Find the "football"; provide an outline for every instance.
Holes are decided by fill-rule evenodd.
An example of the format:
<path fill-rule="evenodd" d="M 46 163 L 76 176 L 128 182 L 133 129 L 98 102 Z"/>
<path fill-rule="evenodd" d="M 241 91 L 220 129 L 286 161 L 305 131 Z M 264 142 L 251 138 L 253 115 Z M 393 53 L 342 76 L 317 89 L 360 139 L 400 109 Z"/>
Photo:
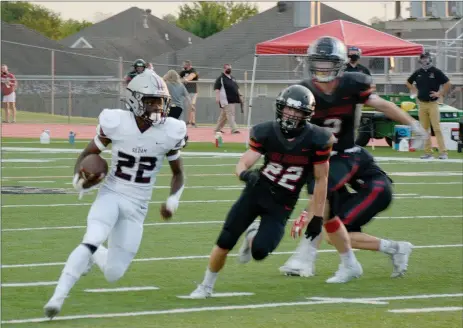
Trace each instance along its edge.
<path fill-rule="evenodd" d="M 108 166 L 107 161 L 100 156 L 95 154 L 92 154 L 85 157 L 80 163 L 81 167 L 81 174 L 84 179 L 88 182 L 84 184 L 84 188 L 88 188 L 100 182 L 99 178 L 103 173 L 105 177 L 108 172 Z"/>

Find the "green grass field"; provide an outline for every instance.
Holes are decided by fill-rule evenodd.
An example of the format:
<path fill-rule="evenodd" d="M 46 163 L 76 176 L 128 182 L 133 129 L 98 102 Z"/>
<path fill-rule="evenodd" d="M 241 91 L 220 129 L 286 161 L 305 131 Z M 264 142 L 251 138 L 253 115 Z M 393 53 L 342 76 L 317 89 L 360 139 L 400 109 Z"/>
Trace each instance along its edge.
<path fill-rule="evenodd" d="M 439 162 L 407 161 L 408 157 L 418 158 L 418 153 L 399 154 L 388 149 L 378 148 L 371 153 L 380 158 L 380 165 L 394 178 L 396 197 L 391 207 L 365 228 L 366 232 L 391 239 L 408 240 L 417 246 L 412 255 L 407 276 L 397 279 L 389 278 L 392 268 L 388 257 L 380 253 L 361 251 L 356 253 L 363 266 L 364 276 L 345 285 L 331 285 L 324 283 L 337 269 L 339 259 L 332 247 L 324 244 L 318 256 L 315 278 L 284 277 L 278 271 L 298 242 L 290 238 L 288 229 L 284 239 L 273 255 L 261 263 L 238 264 L 235 257 L 230 257 L 224 271 L 219 274 L 215 293 L 253 293 L 249 295 L 198 300 L 178 299 L 177 295 L 188 295 L 202 279 L 207 263 L 207 257 L 216 239 L 227 211 L 238 196 L 242 185 L 232 173 L 238 157 L 224 157 L 243 150 L 243 146 L 227 144 L 224 149 L 216 149 L 209 144 L 191 143 L 184 153 L 187 186 L 174 221 L 163 223 L 158 215 L 160 205 L 168 196 L 170 173 L 166 163 L 157 180 L 144 232 L 144 238 L 138 254 L 125 276 L 118 282 L 111 284 L 106 281 L 97 267 L 79 281 L 66 301 L 62 313 L 52 322 L 33 322 L 43 318 L 43 307 L 51 295 L 67 257 L 84 236 L 87 213 L 96 193 L 87 194 L 80 202 L 75 193 L 57 194 L 58 190 L 72 192 L 72 168 L 78 153 L 33 150 L 21 152 L 10 147 L 41 147 L 36 140 L 3 138 L 2 143 L 2 288 L 2 325 L 24 327 L 138 327 L 188 328 L 201 327 L 250 327 L 397 328 L 454 328 L 462 326 L 463 278 L 463 207 L 463 181 L 462 156 L 452 151 L 450 158 L 455 161 Z M 102 292 L 87 290 L 153 286 L 160 289 Z M 32 187 L 44 194 L 4 194 L 19 187 Z M 297 216 L 308 198 L 304 190 L 293 217 Z M 216 155 L 193 156 L 186 151 L 217 151 Z M 46 148 L 69 148 L 66 143 L 54 143 Z M 86 143 L 77 143 L 75 149 L 84 147 Z"/>

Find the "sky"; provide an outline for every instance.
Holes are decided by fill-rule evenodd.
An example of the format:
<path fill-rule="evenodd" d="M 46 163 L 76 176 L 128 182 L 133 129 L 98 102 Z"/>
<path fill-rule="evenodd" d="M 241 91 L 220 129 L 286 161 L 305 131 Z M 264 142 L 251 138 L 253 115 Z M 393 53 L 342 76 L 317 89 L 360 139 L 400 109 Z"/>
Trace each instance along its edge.
<path fill-rule="evenodd" d="M 87 20 L 93 22 L 109 17 L 134 6 L 144 9 L 152 9 L 152 14 L 160 18 L 164 15 L 171 13 L 177 14 L 179 5 L 189 2 L 170 1 L 120 2 L 112 2 L 114 1 L 101 2 L 86 1 L 80 2 L 62 0 L 57 2 L 49 1 L 45 2 L 37 1 L 32 1 L 33 3 L 42 5 L 52 10 L 61 14 L 62 18 L 66 19 Z M 373 17 L 392 19 L 394 15 L 394 1 L 366 1 L 358 2 L 342 1 L 340 0 L 336 2 L 328 1 L 321 1 L 325 4 L 343 12 L 366 23 Z M 276 1 L 270 1 L 268 2 L 255 2 L 258 6 L 260 12 L 264 11 L 276 5 Z M 408 13 L 405 9 L 408 5 L 407 1 L 402 3 L 402 17 L 409 17 Z"/>

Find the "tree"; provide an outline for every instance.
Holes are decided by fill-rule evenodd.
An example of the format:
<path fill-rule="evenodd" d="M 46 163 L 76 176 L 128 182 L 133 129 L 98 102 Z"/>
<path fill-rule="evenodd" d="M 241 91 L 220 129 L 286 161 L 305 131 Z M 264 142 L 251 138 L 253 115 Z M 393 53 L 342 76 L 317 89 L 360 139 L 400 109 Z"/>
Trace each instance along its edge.
<path fill-rule="evenodd" d="M 1 10 L 2 20 L 8 23 L 17 24 L 21 24 L 31 29 L 35 30 L 52 39 L 57 40 L 64 38 L 81 30 L 82 29 L 91 25 L 91 23 L 86 21 L 68 20 L 63 20 L 60 15 L 42 6 L 33 4 L 26 2 L 1 2 Z"/>
<path fill-rule="evenodd" d="M 176 21 L 176 25 L 200 37 L 205 38 L 223 30 L 239 22 L 255 15 L 258 13 L 257 5 L 248 3 L 218 2 L 194 2 L 192 5 L 186 4 L 180 6 L 178 19 Z"/>
<path fill-rule="evenodd" d="M 162 19 L 172 24 L 176 24 L 177 18 L 175 15 L 171 14 L 167 14 L 162 17 Z"/>

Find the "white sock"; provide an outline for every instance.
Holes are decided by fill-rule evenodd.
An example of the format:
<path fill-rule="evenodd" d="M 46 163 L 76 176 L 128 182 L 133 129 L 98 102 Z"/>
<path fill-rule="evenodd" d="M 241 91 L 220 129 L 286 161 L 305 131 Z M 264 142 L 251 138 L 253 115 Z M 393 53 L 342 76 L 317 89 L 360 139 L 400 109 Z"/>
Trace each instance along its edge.
<path fill-rule="evenodd" d="M 380 239 L 380 249 L 379 247 L 380 252 L 382 252 L 386 254 L 394 254 L 398 251 L 398 247 L 397 242 L 383 239 Z"/>
<path fill-rule="evenodd" d="M 342 264 L 345 266 L 351 266 L 355 263 L 357 262 L 356 256 L 355 255 L 352 249 L 349 249 L 346 253 L 340 254 Z"/>
<path fill-rule="evenodd" d="M 72 288 L 79 279 L 84 271 L 87 269 L 91 256 L 90 250 L 84 245 L 81 244 L 74 249 L 74 250 L 69 256 L 58 282 L 57 286 L 54 293 L 53 298 L 65 298 L 69 293 Z"/>
<path fill-rule="evenodd" d="M 103 272 L 104 274 L 107 261 L 108 249 L 107 249 L 103 245 L 99 246 L 95 253 L 92 255 L 93 259 L 102 272 Z"/>
<path fill-rule="evenodd" d="M 312 240 L 309 240 L 309 243 L 313 248 L 318 249 L 319 242 L 322 237 L 322 234 L 320 234 Z"/>
<path fill-rule="evenodd" d="M 209 268 L 207 268 L 204 279 L 202 283 L 202 284 L 212 288 L 214 287 L 218 274 L 218 272 L 211 272 Z"/>

